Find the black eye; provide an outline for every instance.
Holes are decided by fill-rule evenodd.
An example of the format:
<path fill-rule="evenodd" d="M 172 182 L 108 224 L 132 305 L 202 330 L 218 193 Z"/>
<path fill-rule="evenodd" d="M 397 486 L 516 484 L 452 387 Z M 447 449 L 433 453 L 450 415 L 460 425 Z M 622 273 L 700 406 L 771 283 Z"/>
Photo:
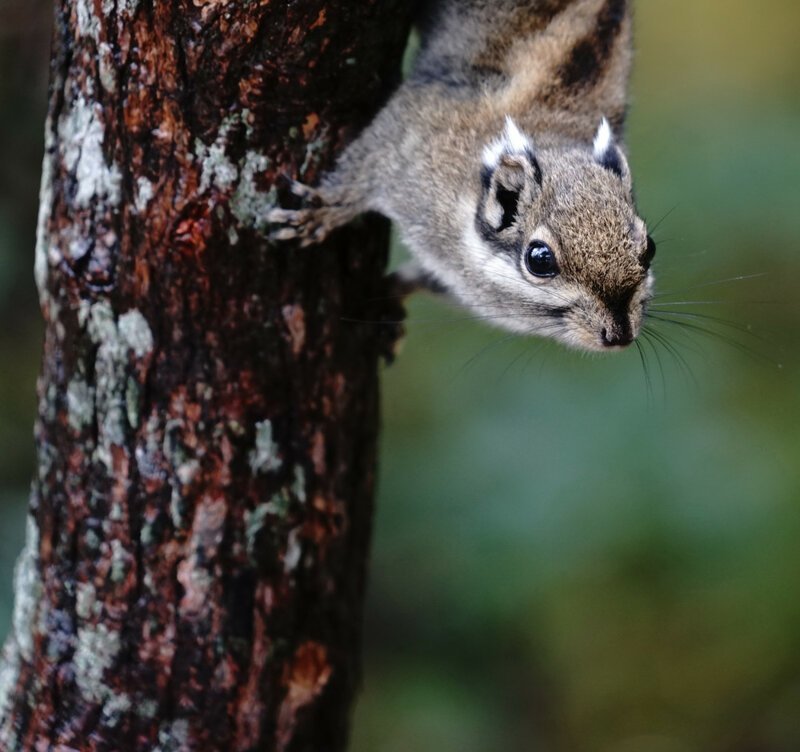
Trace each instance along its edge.
<path fill-rule="evenodd" d="M 558 265 L 554 254 L 551 248 L 546 244 L 540 241 L 535 241 L 527 248 L 525 260 L 528 271 L 535 276 L 545 278 L 557 276 L 559 272 Z"/>
<path fill-rule="evenodd" d="M 649 268 L 656 253 L 656 245 L 653 239 L 648 234 L 647 241 L 647 247 L 641 257 L 641 262 L 645 269 L 649 269 Z"/>

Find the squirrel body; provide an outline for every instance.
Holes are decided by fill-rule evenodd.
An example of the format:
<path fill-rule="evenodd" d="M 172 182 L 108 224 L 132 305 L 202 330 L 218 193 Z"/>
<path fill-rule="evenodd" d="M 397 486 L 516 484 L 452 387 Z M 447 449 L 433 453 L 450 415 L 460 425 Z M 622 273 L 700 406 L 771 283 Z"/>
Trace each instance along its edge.
<path fill-rule="evenodd" d="M 584 350 L 610 350 L 628 346 L 639 333 L 653 281 L 649 266 L 656 248 L 634 206 L 630 169 L 622 146 L 615 136 L 624 125 L 631 54 L 631 18 L 627 0 L 434 0 L 423 5 L 419 15 L 421 47 L 411 73 L 374 120 L 342 154 L 334 170 L 314 189 L 295 184 L 294 191 L 317 205 L 297 210 L 274 209 L 267 219 L 279 226 L 271 235 L 278 240 L 298 238 L 304 246 L 320 241 L 332 230 L 369 210 L 390 217 L 417 262 L 412 281 L 443 289 L 481 316 L 508 330 L 551 337 Z"/>

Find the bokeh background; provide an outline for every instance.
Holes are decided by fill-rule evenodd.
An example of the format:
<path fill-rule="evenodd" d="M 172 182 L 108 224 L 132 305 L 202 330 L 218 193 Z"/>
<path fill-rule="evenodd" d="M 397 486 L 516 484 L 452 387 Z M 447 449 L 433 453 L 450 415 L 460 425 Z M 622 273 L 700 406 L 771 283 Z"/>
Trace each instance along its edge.
<path fill-rule="evenodd" d="M 355 717 L 353 752 L 798 752 L 800 746 L 800 247 L 800 4 L 793 0 L 640 0 L 637 4 L 637 60 L 628 138 L 641 210 L 656 228 L 659 307 L 672 322 L 654 322 L 650 344 L 616 357 L 589 358 L 538 342 L 508 338 L 435 300 L 415 299 L 402 358 L 386 372 L 382 467 L 367 618 L 365 687 Z M 10 624 L 12 566 L 21 544 L 28 484 L 34 461 L 31 436 L 41 332 L 32 271 L 47 73 L 50 4 L 41 0 L 0 0 L 0 639 Z"/>

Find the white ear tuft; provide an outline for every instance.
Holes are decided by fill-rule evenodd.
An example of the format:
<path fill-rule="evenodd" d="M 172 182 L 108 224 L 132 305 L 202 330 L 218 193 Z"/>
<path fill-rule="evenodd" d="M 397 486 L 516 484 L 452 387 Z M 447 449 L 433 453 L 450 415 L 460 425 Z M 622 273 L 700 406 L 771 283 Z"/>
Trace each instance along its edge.
<path fill-rule="evenodd" d="M 505 123 L 505 128 L 502 134 L 486 146 L 483 151 L 483 161 L 486 166 L 492 168 L 496 167 L 504 154 L 519 155 L 534 151 L 531 139 L 522 132 L 510 116 L 506 116 Z"/>
<path fill-rule="evenodd" d="M 604 116 L 594 139 L 594 155 L 596 160 L 602 162 L 613 143 L 613 135 L 610 124 Z"/>
<path fill-rule="evenodd" d="M 501 157 L 504 151 L 504 142 L 500 139 L 496 139 L 484 147 L 483 154 L 483 161 L 484 165 L 490 168 L 495 168 L 499 163 Z"/>
<path fill-rule="evenodd" d="M 505 131 L 504 136 L 510 148 L 509 150 L 514 153 L 522 153 L 528 150 L 532 150 L 532 145 L 530 139 L 522 133 L 516 124 L 510 116 L 506 116 L 505 123 Z"/>
<path fill-rule="evenodd" d="M 631 186 L 631 175 L 625 155 L 617 144 L 610 125 L 607 119 L 603 118 L 596 134 L 593 146 L 593 155 L 595 160 L 599 165 L 617 175 L 626 185 L 630 190 Z"/>

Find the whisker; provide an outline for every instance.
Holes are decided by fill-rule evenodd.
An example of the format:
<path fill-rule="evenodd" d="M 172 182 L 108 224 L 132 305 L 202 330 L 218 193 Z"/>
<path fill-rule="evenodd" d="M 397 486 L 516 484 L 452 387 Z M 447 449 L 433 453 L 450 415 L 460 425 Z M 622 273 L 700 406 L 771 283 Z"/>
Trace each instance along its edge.
<path fill-rule="evenodd" d="M 753 349 L 743 344 L 737 340 L 712 329 L 703 327 L 695 323 L 655 316 L 651 316 L 652 320 L 677 327 L 687 332 L 693 332 L 714 339 L 731 347 L 759 361 L 768 363 L 771 365 L 777 365 L 770 359 Z"/>
<path fill-rule="evenodd" d="M 676 211 L 680 204 L 676 204 L 663 215 L 655 224 L 652 228 L 648 226 L 649 234 L 652 236 L 666 219 L 672 215 Z"/>
<path fill-rule="evenodd" d="M 768 276 L 766 272 L 749 275 L 742 275 L 709 282 L 683 289 L 684 290 L 663 292 L 653 296 L 654 300 L 676 295 L 680 295 L 700 289 L 704 289 L 710 287 L 720 286 L 726 284 L 751 280 Z"/>
<path fill-rule="evenodd" d="M 671 341 L 665 333 L 656 331 L 653 328 L 647 331 L 649 335 L 663 346 L 675 361 L 684 375 L 688 379 L 690 379 L 695 386 L 699 386 L 694 373 L 688 361 L 675 343 Z"/>
<path fill-rule="evenodd" d="M 646 335 L 645 341 L 650 347 L 655 357 L 659 370 L 662 390 L 662 394 L 666 399 L 667 385 L 664 366 L 660 353 L 658 349 L 650 338 Z"/>
<path fill-rule="evenodd" d="M 647 307 L 654 308 L 652 307 L 675 306 L 681 306 L 698 305 L 702 306 L 709 305 L 731 305 L 730 301 L 716 300 L 698 300 L 696 301 L 667 301 L 660 303 L 650 303 Z"/>
<path fill-rule="evenodd" d="M 741 303 L 749 305 L 775 305 L 777 301 L 763 300 L 764 301 L 756 300 L 735 301 L 725 300 L 694 300 L 692 301 L 668 301 L 652 303 L 647 304 L 649 308 L 668 306 L 686 306 L 695 305 L 699 306 L 720 305 L 725 305 L 730 306 Z"/>
<path fill-rule="evenodd" d="M 640 360 L 642 366 L 645 383 L 648 402 L 651 402 L 653 395 L 652 383 L 648 368 L 648 366 L 641 342 L 635 339 L 634 343 L 636 347 Z"/>
<path fill-rule="evenodd" d="M 468 367 L 475 362 L 482 356 L 488 352 L 501 346 L 516 338 L 517 335 L 511 334 L 500 339 L 489 343 L 483 347 L 474 355 L 469 358 L 458 370 L 454 376 L 454 379 L 464 373 Z"/>
<path fill-rule="evenodd" d="M 660 314 L 683 318 L 689 318 L 701 321 L 706 321 L 718 324 L 743 333 L 753 337 L 761 341 L 765 341 L 763 337 L 754 332 L 749 326 L 718 317 L 695 312 L 671 311 L 667 309 L 661 309 L 651 315 L 656 316 Z"/>
<path fill-rule="evenodd" d="M 401 320 L 370 320 L 344 316 L 340 317 L 341 321 L 348 323 L 367 324 L 374 325 L 427 324 L 447 324 L 460 323 L 474 321 L 489 321 L 501 319 L 521 319 L 530 318 L 536 315 L 542 315 L 542 312 L 519 312 L 515 313 L 505 313 L 485 315 L 474 315 L 458 317 L 438 318 L 421 319 L 413 318 L 409 318 Z"/>
<path fill-rule="evenodd" d="M 523 355 L 527 354 L 529 349 L 533 349 L 534 353 L 542 347 L 544 341 L 540 341 L 537 346 L 532 348 L 526 347 L 522 347 L 519 352 L 504 369 L 498 378 L 497 383 L 501 383 L 503 379 L 507 376 L 512 369 L 514 365 L 520 361 Z M 531 342 L 531 340 L 526 340 L 526 342 Z"/>

